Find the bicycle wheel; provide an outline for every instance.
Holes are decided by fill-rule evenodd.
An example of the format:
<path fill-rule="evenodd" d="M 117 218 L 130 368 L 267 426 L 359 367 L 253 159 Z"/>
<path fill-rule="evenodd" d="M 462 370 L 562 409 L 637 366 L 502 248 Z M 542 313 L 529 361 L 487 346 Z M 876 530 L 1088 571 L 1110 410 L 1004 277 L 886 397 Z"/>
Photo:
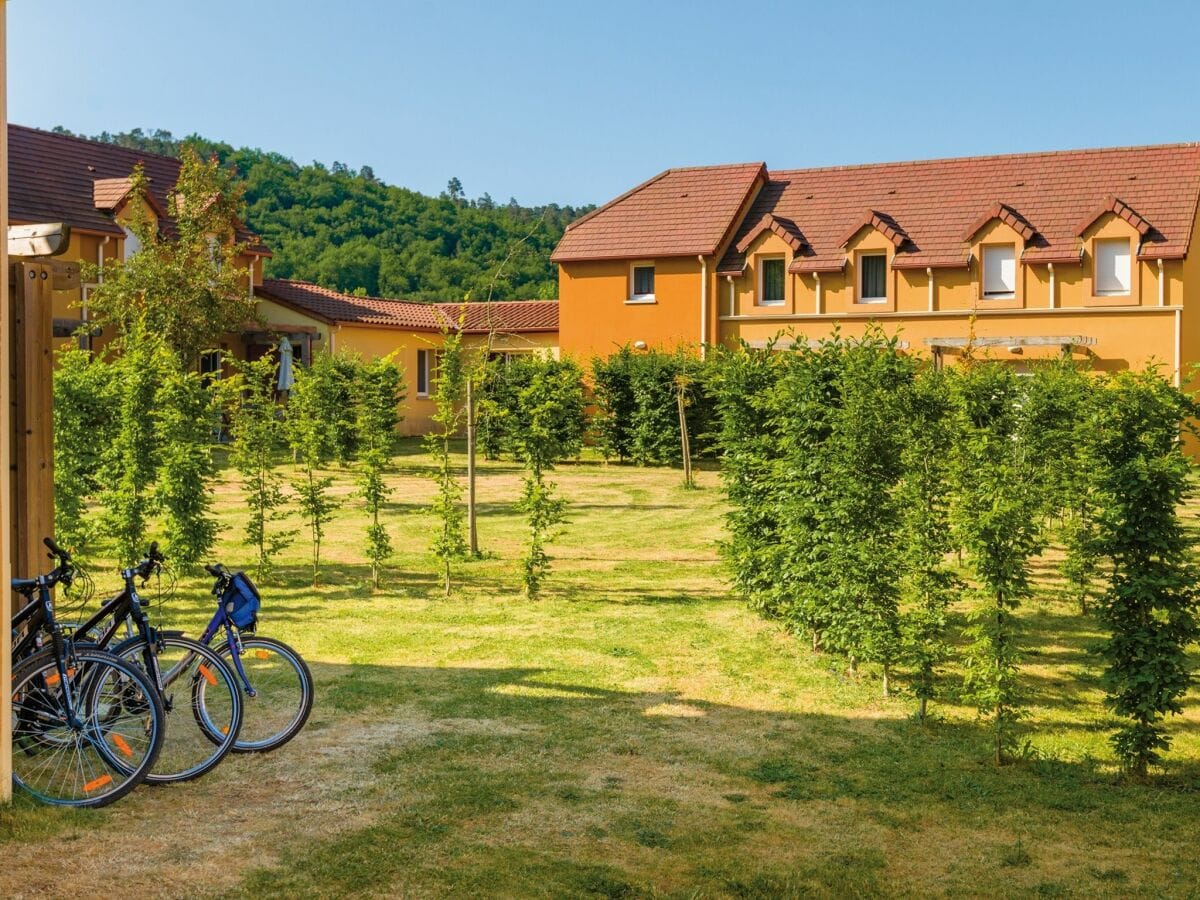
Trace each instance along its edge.
<path fill-rule="evenodd" d="M 263 752 L 275 749 L 288 742 L 302 729 L 310 714 L 313 701 L 313 687 L 311 673 L 300 655 L 287 645 L 274 639 L 256 636 L 242 636 L 241 641 L 242 650 L 240 661 L 253 693 L 249 696 L 241 734 L 234 747 L 234 752 Z M 230 644 L 226 642 L 217 647 L 217 653 L 234 665 Z"/>
<path fill-rule="evenodd" d="M 147 783 L 170 783 L 192 780 L 210 772 L 234 747 L 242 725 L 244 704 L 236 676 L 229 664 L 210 648 L 196 641 L 177 635 L 160 635 L 157 654 L 162 683 L 161 697 L 168 726 L 162 750 L 146 778 Z M 113 650 L 115 654 L 139 666 L 144 666 L 144 642 L 139 636 L 118 644 Z"/>
<path fill-rule="evenodd" d="M 142 669 L 106 652 L 91 648 L 76 648 L 68 660 L 65 684 L 52 649 L 43 650 L 15 667 L 12 683 L 13 731 L 12 737 L 13 783 L 43 803 L 74 807 L 101 807 L 122 798 L 145 779 L 160 751 L 165 733 L 165 718 L 156 688 Z"/>

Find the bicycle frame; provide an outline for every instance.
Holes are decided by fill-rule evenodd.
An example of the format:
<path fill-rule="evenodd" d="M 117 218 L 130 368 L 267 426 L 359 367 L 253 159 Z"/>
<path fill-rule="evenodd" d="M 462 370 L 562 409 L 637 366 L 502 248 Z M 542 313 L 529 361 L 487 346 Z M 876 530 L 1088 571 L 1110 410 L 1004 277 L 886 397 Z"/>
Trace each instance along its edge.
<path fill-rule="evenodd" d="M 218 599 L 218 609 L 212 618 L 199 639 L 199 643 L 208 646 L 223 626 L 225 631 L 234 665 L 239 678 L 242 682 L 245 693 L 252 698 L 257 696 L 257 692 L 250 682 L 241 660 L 243 650 L 240 635 L 229 619 L 222 605 Z"/>

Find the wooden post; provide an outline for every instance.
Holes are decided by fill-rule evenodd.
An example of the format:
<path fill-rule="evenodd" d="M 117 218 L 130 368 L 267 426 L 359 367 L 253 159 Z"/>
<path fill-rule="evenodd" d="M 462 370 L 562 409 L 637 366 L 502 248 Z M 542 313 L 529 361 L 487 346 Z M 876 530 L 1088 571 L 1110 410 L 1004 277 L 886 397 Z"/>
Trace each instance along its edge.
<path fill-rule="evenodd" d="M 10 381 L 12 436 L 12 488 L 14 542 L 12 566 L 22 577 L 33 577 L 44 567 L 43 537 L 54 535 L 53 510 L 53 467 L 52 382 L 53 377 L 52 294 L 62 265 L 49 261 L 17 262 L 11 269 L 13 277 L 10 307 L 12 333 Z"/>
<path fill-rule="evenodd" d="M 8 294 L 9 270 L 6 240 L 0 242 L 0 474 L 0 597 L 0 686 L 4 690 L 0 700 L 0 802 L 11 801 L 12 781 L 11 736 L 11 634 L 12 596 L 9 584 L 11 576 L 11 556 L 14 531 L 10 480 L 7 474 L 12 468 L 11 441 L 12 386 L 6 375 L 10 370 L 11 325 Z M 6 91 L 6 2 L 0 1 L 0 234 L 6 235 L 8 223 L 8 161 Z"/>
<path fill-rule="evenodd" d="M 471 557 L 477 557 L 479 553 L 477 525 L 476 492 L 476 461 L 477 427 L 473 385 L 474 381 L 473 375 L 469 375 L 466 384 L 467 446 L 467 506 L 468 518 L 469 550 Z"/>

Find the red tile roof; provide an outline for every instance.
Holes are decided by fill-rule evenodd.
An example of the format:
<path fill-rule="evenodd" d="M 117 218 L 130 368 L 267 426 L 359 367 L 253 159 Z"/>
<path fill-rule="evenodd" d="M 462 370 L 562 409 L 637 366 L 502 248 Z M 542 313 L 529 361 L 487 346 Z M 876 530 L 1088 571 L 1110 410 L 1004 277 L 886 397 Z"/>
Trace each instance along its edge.
<path fill-rule="evenodd" d="M 747 234 L 764 214 L 771 213 L 792 219 L 803 232 L 811 249 L 796 260 L 793 268 L 808 271 L 839 269 L 845 260 L 842 244 L 847 229 L 862 221 L 864 208 L 877 210 L 902 226 L 908 240 L 895 252 L 895 267 L 960 266 L 966 262 L 965 234 L 982 212 L 1001 205 L 1016 213 L 1032 232 L 1022 257 L 1029 262 L 1078 262 L 1080 251 L 1077 227 L 1082 218 L 1101 208 L 1125 216 L 1111 201 L 1118 196 L 1123 206 L 1154 226 L 1143 234 L 1142 258 L 1180 258 L 1186 255 L 1200 197 L 1200 143 L 980 157 L 772 172 L 736 235 Z M 729 251 L 717 271 L 740 271 L 745 263 L 735 249 Z"/>
<path fill-rule="evenodd" d="M 456 303 L 430 303 L 349 295 L 304 281 L 268 279 L 255 291 L 258 295 L 297 309 L 325 322 L 372 325 L 418 331 L 438 331 L 461 326 L 464 333 L 485 333 L 492 331 L 511 333 L 553 332 L 558 330 L 558 301 L 511 301 Z"/>
<path fill-rule="evenodd" d="M 135 166 L 142 163 L 155 206 L 163 211 L 169 208 L 169 195 L 178 180 L 181 164 L 178 159 L 91 140 L 10 124 L 8 128 L 9 150 L 9 215 L 11 221 L 21 223 L 64 222 L 78 230 L 120 237 L 124 232 L 110 214 L 114 207 L 102 205 L 111 202 L 122 181 L 127 184 L 117 203 L 128 193 L 128 180 Z M 243 228 L 238 231 L 237 240 L 247 244 L 249 252 L 268 256 L 270 252 L 257 237 Z M 171 222 L 163 221 L 164 227 L 169 230 Z"/>
<path fill-rule="evenodd" d="M 742 272 L 748 235 L 761 232 L 766 216 L 790 222 L 793 242 L 803 237 L 791 267 L 792 272 L 837 271 L 844 265 L 847 230 L 872 225 L 887 234 L 897 246 L 893 264 L 899 269 L 966 265 L 968 239 L 992 218 L 1001 218 L 1026 238 L 1023 260 L 1036 263 L 1080 260 L 1079 226 L 1109 211 L 1128 221 L 1142 236 L 1141 259 L 1185 257 L 1200 198 L 1200 143 L 1182 144 L 947 159 L 770 172 L 742 221 L 736 221 L 744 192 L 755 187 L 760 168 L 756 165 L 669 170 L 578 221 L 566 233 L 552 257 L 555 261 L 618 258 L 631 259 L 715 252 L 731 229 L 733 238 L 717 269 L 722 275 Z"/>
<path fill-rule="evenodd" d="M 744 164 L 667 170 L 578 220 L 569 226 L 551 257 L 555 262 L 646 257 L 713 255 L 726 239 L 741 209 L 766 174 L 764 163 Z M 753 220 L 761 219 L 764 213 L 759 213 Z"/>

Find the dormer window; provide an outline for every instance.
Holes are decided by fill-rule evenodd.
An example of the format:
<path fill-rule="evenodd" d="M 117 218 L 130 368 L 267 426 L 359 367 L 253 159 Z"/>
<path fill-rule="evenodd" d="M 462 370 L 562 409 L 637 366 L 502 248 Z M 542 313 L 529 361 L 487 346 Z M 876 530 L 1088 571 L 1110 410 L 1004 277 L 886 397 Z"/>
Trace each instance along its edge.
<path fill-rule="evenodd" d="M 141 249 L 141 244 L 136 234 L 128 227 L 124 227 L 123 256 L 123 260 L 128 260 Z"/>
<path fill-rule="evenodd" d="M 1094 292 L 1096 296 L 1116 296 L 1129 295 L 1131 291 L 1131 260 L 1130 241 L 1127 239 L 1105 240 L 1094 241 Z"/>
<path fill-rule="evenodd" d="M 776 306 L 785 303 L 785 260 L 782 256 L 759 259 L 759 289 L 758 293 L 760 305 Z"/>
<path fill-rule="evenodd" d="M 629 302 L 655 302 L 655 268 L 653 264 L 639 263 L 631 266 L 630 283 L 630 291 Z"/>
<path fill-rule="evenodd" d="M 982 269 L 983 295 L 985 299 L 1013 299 L 1016 295 L 1016 246 L 1011 244 L 984 246 L 982 252 Z"/>
<path fill-rule="evenodd" d="M 887 303 L 887 252 L 880 252 L 865 252 L 859 255 L 858 262 L 859 279 L 858 290 L 858 303 Z"/>

